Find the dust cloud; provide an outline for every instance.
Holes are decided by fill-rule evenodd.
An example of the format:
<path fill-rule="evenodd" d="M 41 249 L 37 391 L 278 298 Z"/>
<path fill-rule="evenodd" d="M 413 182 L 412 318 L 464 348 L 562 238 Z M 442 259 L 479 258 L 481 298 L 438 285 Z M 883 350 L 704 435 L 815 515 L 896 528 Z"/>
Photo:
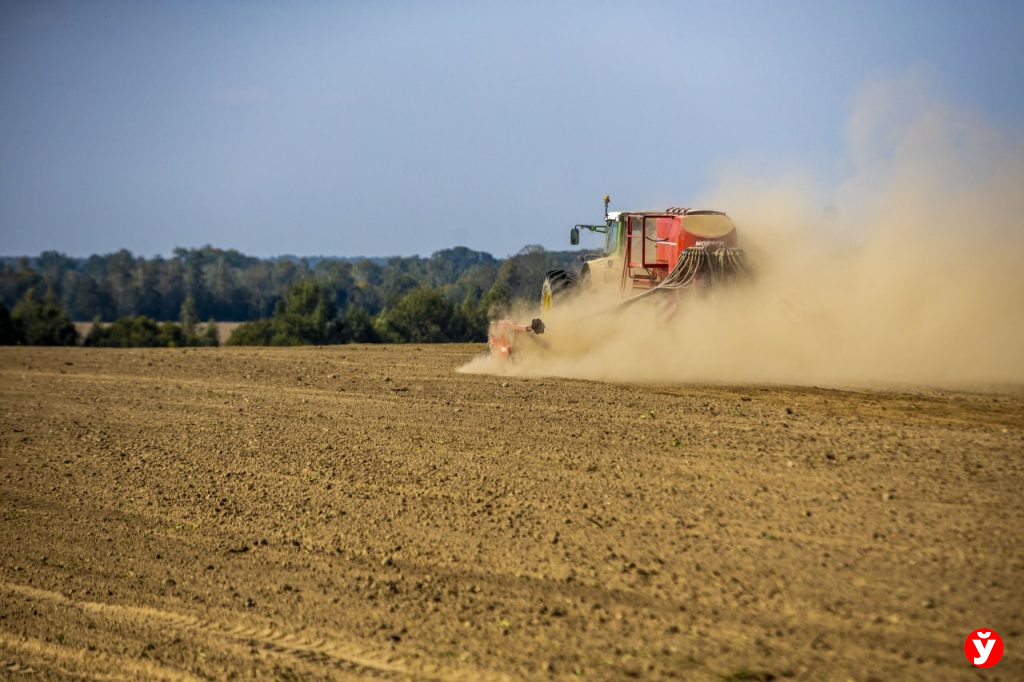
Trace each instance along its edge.
<path fill-rule="evenodd" d="M 461 371 L 556 376 L 612 381 L 880 385 L 903 383 L 937 386 L 1024 383 L 1024 152 L 1018 131 L 1000 130 L 969 112 L 928 99 L 920 84 L 911 79 L 869 86 L 859 97 L 847 126 L 849 178 L 837 187 L 825 188 L 798 174 L 776 181 L 729 175 L 698 205 L 726 210 L 734 219 L 755 275 L 749 284 L 681 300 L 678 313 L 667 323 L 652 306 L 635 305 L 620 314 L 591 314 L 608 306 L 608 300 L 579 299 L 569 308 L 546 315 L 547 334 L 524 347 L 513 364 L 479 357 Z"/>

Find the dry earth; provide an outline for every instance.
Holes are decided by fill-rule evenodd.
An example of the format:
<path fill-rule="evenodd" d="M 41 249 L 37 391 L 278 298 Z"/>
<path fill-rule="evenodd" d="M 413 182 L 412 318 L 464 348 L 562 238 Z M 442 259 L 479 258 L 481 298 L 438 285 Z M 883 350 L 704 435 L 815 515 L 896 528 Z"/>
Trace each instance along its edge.
<path fill-rule="evenodd" d="M 456 374 L 478 346 L 380 346 L 290 349 L 2 349 L 0 364 L 0 673 L 16 679 L 113 678 L 211 678 L 620 679 L 1024 679 L 1024 554 L 1024 395 L 1019 388 L 973 392 L 766 387 L 638 386 Z M 964 640 L 974 628 L 994 628 L 1005 640 L 1006 654 L 994 669 L 975 670 L 964 657 Z"/>

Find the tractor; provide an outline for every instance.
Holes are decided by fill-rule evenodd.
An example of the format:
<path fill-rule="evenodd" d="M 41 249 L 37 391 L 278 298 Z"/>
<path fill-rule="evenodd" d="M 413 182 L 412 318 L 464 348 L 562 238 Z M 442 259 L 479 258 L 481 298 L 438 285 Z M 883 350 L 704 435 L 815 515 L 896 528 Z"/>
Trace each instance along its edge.
<path fill-rule="evenodd" d="M 570 244 L 579 245 L 581 230 L 605 235 L 602 253 L 585 256 L 579 273 L 559 268 L 547 272 L 541 290 L 541 313 L 547 314 L 556 306 L 569 305 L 573 294 L 588 291 L 610 301 L 609 312 L 627 307 L 651 296 L 659 296 L 667 305 L 663 307 L 671 316 L 683 295 L 698 295 L 746 271 L 744 254 L 739 248 L 735 225 L 728 215 L 719 211 L 672 207 L 658 211 L 609 211 L 610 196 L 604 196 L 605 224 L 577 224 L 570 230 Z M 546 326 L 540 319 L 534 319 L 530 325 L 521 325 L 506 319 L 493 323 L 488 337 L 491 354 L 506 358 L 512 355 L 512 339 L 521 334 L 542 334 Z"/>

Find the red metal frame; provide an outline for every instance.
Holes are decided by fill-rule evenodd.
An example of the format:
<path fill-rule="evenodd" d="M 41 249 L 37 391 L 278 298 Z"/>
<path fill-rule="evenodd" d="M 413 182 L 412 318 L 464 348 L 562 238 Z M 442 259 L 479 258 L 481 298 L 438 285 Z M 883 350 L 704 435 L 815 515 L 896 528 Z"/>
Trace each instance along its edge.
<path fill-rule="evenodd" d="M 627 278 L 632 280 L 632 288 L 652 288 L 666 276 L 674 263 L 661 258 L 663 246 L 659 243 L 654 246 L 654 261 L 647 261 L 647 234 L 646 227 L 648 219 L 655 221 L 654 238 L 660 241 L 669 236 L 671 223 L 679 224 L 679 218 L 675 216 L 664 216 L 639 214 L 635 215 L 625 214 L 625 247 L 623 269 L 620 289 L 625 290 Z M 634 260 L 633 241 L 636 235 L 641 251 L 639 260 Z M 639 269 L 645 270 L 649 276 L 637 277 L 634 273 Z M 640 230 L 638 235 L 633 231 L 636 224 Z"/>
<path fill-rule="evenodd" d="M 620 217 L 625 227 L 625 247 L 620 289 L 624 291 L 629 284 L 633 289 L 647 289 L 655 286 L 670 273 L 685 250 L 697 245 L 703 239 L 686 230 L 685 219 L 690 209 L 682 208 L 670 208 L 663 214 L 635 214 L 623 213 Z M 647 261 L 645 224 L 647 220 L 655 220 L 655 258 L 653 262 Z M 640 231 L 640 237 L 638 241 L 642 249 L 639 260 L 634 260 L 633 248 L 634 228 L 638 223 Z M 735 229 L 720 240 L 727 246 L 736 246 L 736 233 Z M 636 270 L 645 270 L 645 275 L 637 276 Z"/>

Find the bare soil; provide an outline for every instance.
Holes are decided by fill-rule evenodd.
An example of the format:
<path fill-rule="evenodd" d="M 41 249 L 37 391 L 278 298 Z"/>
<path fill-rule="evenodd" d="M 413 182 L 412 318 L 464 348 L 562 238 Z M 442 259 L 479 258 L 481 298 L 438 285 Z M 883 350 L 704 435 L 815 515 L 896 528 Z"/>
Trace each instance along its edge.
<path fill-rule="evenodd" d="M 970 392 L 928 390 L 841 390 L 771 386 L 646 386 L 457 374 L 479 345 L 255 349 L 0 349 L 0 674 L 19 679 L 112 678 L 224 678 L 573 679 L 1024 679 L 1024 462 L 1024 394 L 1019 388 Z M 1006 643 L 1002 662 L 983 672 L 965 660 L 964 641 L 975 628 L 994 628 Z"/>

